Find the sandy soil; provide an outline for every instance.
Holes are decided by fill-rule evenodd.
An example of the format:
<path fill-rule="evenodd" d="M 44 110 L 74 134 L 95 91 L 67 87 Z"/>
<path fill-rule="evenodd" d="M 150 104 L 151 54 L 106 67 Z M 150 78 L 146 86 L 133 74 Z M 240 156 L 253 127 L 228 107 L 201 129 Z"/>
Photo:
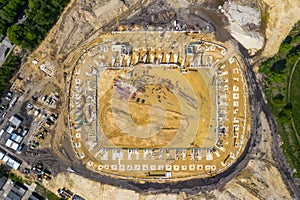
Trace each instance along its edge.
<path fill-rule="evenodd" d="M 267 20 L 266 33 L 265 31 L 267 41 L 266 42 L 265 47 L 262 53 L 262 57 L 270 57 L 274 55 L 278 50 L 281 43 L 289 33 L 295 23 L 300 20 L 299 10 L 300 8 L 300 0 L 262 0 L 267 6 Z"/>
<path fill-rule="evenodd" d="M 205 141 L 205 138 L 213 138 L 213 133 L 206 134 L 210 124 L 210 119 L 212 114 L 211 107 L 206 105 L 211 105 L 211 98 L 205 82 L 199 73 L 192 71 L 189 75 L 183 76 L 176 70 L 171 70 L 165 71 L 153 68 L 149 71 L 149 76 L 154 76 L 157 82 L 152 85 L 145 86 L 145 92 L 138 92 L 133 101 L 132 93 L 129 99 L 120 99 L 115 87 L 111 91 L 111 88 L 106 86 L 112 80 L 103 78 L 108 76 L 103 74 L 99 84 L 99 90 L 101 93 L 99 97 L 99 119 L 103 132 L 114 145 L 122 147 L 159 147 L 171 145 L 184 146 L 188 147 L 192 144 L 199 147 L 213 145 L 214 143 Z M 179 96 L 175 90 L 169 89 L 163 86 L 157 85 L 159 80 L 168 78 L 175 86 L 175 82 L 182 88 L 185 93 L 192 97 L 197 99 L 197 109 L 192 108 Z M 140 79 L 139 71 L 143 73 L 142 71 L 138 70 L 134 72 L 136 75 L 132 81 L 136 78 Z M 197 132 L 196 135 L 189 136 L 186 132 Z M 199 110 L 200 114 L 191 114 L 189 113 Z M 182 139 L 177 139 L 180 143 L 173 141 L 177 136 Z M 203 144 L 204 141 L 212 144 Z M 194 117 L 200 121 L 193 120 Z M 134 87 L 144 87 L 136 85 Z M 145 99 L 145 103 L 140 102 Z M 140 99 L 138 103 L 136 99 Z"/>
<path fill-rule="evenodd" d="M 105 185 L 88 180 L 74 174 L 66 173 L 60 174 L 52 179 L 50 182 L 45 182 L 45 185 L 54 192 L 59 188 L 66 187 L 88 199 L 182 199 L 202 199 L 206 198 L 225 199 L 290 199 L 288 192 L 275 165 L 271 157 L 270 138 L 270 132 L 264 116 L 260 116 L 265 130 L 259 147 L 260 151 L 257 158 L 255 158 L 250 162 L 245 170 L 234 180 L 230 182 L 221 191 L 215 191 L 205 194 L 201 194 L 190 196 L 183 193 L 174 195 L 159 194 L 155 195 L 150 195 L 138 194 L 133 191 L 127 190 L 112 186 Z M 38 59 L 40 64 L 49 59 L 53 65 L 64 67 L 60 62 L 79 44 L 102 26 L 111 20 L 115 20 L 116 13 L 122 13 L 128 7 L 119 2 L 114 11 L 107 16 L 96 16 L 94 11 L 90 12 L 86 11 L 92 8 L 93 3 L 87 4 L 85 0 L 81 2 L 74 0 L 68 6 L 63 16 L 49 34 L 41 46 L 28 58 L 28 62 L 23 66 L 19 73 L 20 76 L 35 82 L 45 76 L 40 71 L 37 66 L 32 65 L 31 61 L 36 58 Z M 277 1 L 271 0 L 263 0 L 268 6 L 268 17 L 266 34 L 267 40 L 266 46 L 262 55 L 266 57 L 270 56 L 276 53 L 280 44 L 278 41 L 282 41 L 286 36 L 295 22 L 300 19 L 299 10 L 300 0 L 281 0 Z M 63 70 L 57 70 L 55 76 L 54 82 L 61 83 Z M 56 135 L 53 144 L 59 145 L 60 138 L 65 133 L 61 130 L 61 135 Z M 104 2 L 90 1 L 96 4 L 95 8 L 98 8 Z M 27 87 L 21 84 L 17 88 L 26 91 Z M 128 1 L 130 6 L 138 1 Z M 84 6 L 89 8 L 82 11 Z M 61 117 L 61 124 L 65 121 Z M 48 78 L 42 81 L 47 82 Z M 141 5 L 140 1 L 137 6 Z"/>
<path fill-rule="evenodd" d="M 95 200 L 93 199 L 102 200 L 114 200 L 118 199 L 127 200 L 147 200 L 162 199 L 166 200 L 170 199 L 184 199 L 183 194 L 177 195 L 178 194 L 169 195 L 164 194 L 154 195 L 147 195 L 139 194 L 133 191 L 120 188 L 108 185 L 95 182 L 85 179 L 80 176 L 74 174 L 68 173 L 62 173 L 57 176 L 49 182 L 44 181 L 44 183 L 51 191 L 56 192 L 60 188 L 64 187 L 68 188 L 72 191 L 77 191 L 75 192 L 83 197 L 87 200 Z"/>
<path fill-rule="evenodd" d="M 269 127 L 266 119 L 263 113 L 259 116 L 262 123 L 261 131 L 262 138 L 258 148 L 257 149 L 257 157 L 251 160 L 250 161 L 247 166 L 237 177 L 237 178 L 226 184 L 223 191 L 213 191 L 214 196 L 219 197 L 222 199 L 291 199 L 290 195 L 283 181 L 279 172 L 271 155 L 271 135 Z"/>
<path fill-rule="evenodd" d="M 50 182 L 44 181 L 45 184 L 51 191 L 56 192 L 58 188 L 66 187 L 74 191 L 88 200 L 93 200 L 96 196 L 98 200 L 107 199 L 128 199 L 132 200 L 173 199 L 239 199 L 289 199 L 291 198 L 274 163 L 273 159 L 271 157 L 271 148 L 269 140 L 271 140 L 270 130 L 265 117 L 262 113 L 260 116 L 262 124 L 262 139 L 259 145 L 257 158 L 253 158 L 242 172 L 233 180 L 226 184 L 222 190 L 217 190 L 206 193 L 201 193 L 194 195 L 190 195 L 185 193 L 173 194 L 169 195 L 163 194 L 139 194 L 133 191 L 128 190 L 91 181 L 80 176 L 70 173 L 62 173 L 55 177 Z"/>

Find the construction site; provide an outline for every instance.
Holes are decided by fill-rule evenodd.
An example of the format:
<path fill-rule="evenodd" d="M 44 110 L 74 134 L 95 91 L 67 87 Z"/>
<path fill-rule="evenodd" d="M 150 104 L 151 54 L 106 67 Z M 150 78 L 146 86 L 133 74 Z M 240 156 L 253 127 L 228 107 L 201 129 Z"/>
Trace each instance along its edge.
<path fill-rule="evenodd" d="M 20 68 L 11 81 L 11 88 L 4 94 L 0 112 L 3 162 L 27 179 L 28 176 L 54 193 L 62 190 L 71 191 L 86 199 L 178 199 L 299 199 L 299 185 L 293 176 L 296 172 L 288 163 L 281 148 L 283 140 L 278 134 L 276 120 L 272 115 L 263 92 L 265 88 L 259 68 L 261 59 L 273 56 L 299 16 L 295 14 L 300 6 L 294 1 L 226 1 L 118 0 L 97 1 L 93 0 L 71 1 L 65 9 L 54 26 L 36 49 L 25 54 Z M 12 51 L 18 53 L 22 49 L 15 47 Z M 23 122 L 16 123 L 15 118 Z"/>
<path fill-rule="evenodd" d="M 73 57 L 69 59 L 69 65 L 74 67 L 70 80 L 69 99 L 69 112 L 68 121 L 72 145 L 75 153 L 85 166 L 92 171 L 121 178 L 136 178 L 140 180 L 163 180 L 201 178 L 214 176 L 224 171 L 234 163 L 244 150 L 250 135 L 250 126 L 249 105 L 247 84 L 243 72 L 243 67 L 236 57 L 226 57 L 227 49 L 224 44 L 203 40 L 200 34 L 187 32 L 133 31 L 122 31 L 102 35 L 89 43 L 83 52 L 74 53 Z"/>

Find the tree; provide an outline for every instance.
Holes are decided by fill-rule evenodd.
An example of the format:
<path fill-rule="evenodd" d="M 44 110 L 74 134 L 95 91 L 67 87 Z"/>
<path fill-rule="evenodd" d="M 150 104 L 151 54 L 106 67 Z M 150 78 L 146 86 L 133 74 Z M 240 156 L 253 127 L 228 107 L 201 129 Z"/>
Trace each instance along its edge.
<path fill-rule="evenodd" d="M 25 6 L 27 1 L 21 0 L 0 0 L 0 17 L 1 21 L 0 28 L 0 34 L 4 34 L 5 35 L 8 28 L 9 27 L 14 24 L 17 20 L 19 15 L 23 12 L 24 6 Z"/>
<path fill-rule="evenodd" d="M 287 36 L 283 42 L 283 44 L 290 44 L 292 42 L 293 38 L 291 36 Z"/>
<path fill-rule="evenodd" d="M 23 33 L 23 27 L 22 29 L 21 25 L 15 24 L 13 25 L 9 28 L 8 27 L 7 34 L 7 35 L 10 41 L 15 44 L 18 45 L 20 45 L 22 41 L 24 36 Z"/>
<path fill-rule="evenodd" d="M 60 14 L 69 1 L 70 0 L 0 0 L 0 34 L 7 35 L 11 42 L 24 48 L 28 50 L 32 50 L 40 43 L 41 43 L 48 32 L 56 22 Z M 22 25 L 13 25 L 24 10 L 25 4 L 29 7 L 24 11 L 27 17 L 25 21 Z"/>
<path fill-rule="evenodd" d="M 270 71 L 270 69 L 274 62 L 274 58 L 270 58 L 261 63 L 261 66 L 259 68 L 259 72 L 264 74 L 268 74 Z"/>
<path fill-rule="evenodd" d="M 281 59 L 283 60 L 280 60 L 274 63 L 271 68 L 271 71 L 274 72 L 278 73 L 283 71 L 286 67 L 286 61 L 287 63 L 286 59 Z"/>
<path fill-rule="evenodd" d="M 6 23 L 2 20 L 0 20 L 0 35 L 5 35 L 6 33 L 6 31 L 8 27 Z"/>
<path fill-rule="evenodd" d="M 0 0 L 0 9 L 6 5 L 7 5 L 9 1 L 7 0 Z"/>
<path fill-rule="evenodd" d="M 270 81 L 273 82 L 280 82 L 280 83 L 284 82 L 285 78 L 285 74 L 281 73 L 277 73 L 271 72 L 272 73 L 268 76 Z"/>
<path fill-rule="evenodd" d="M 286 109 L 283 109 L 279 114 L 279 121 L 285 124 L 290 124 L 291 122 L 291 114 L 290 110 Z"/>
<path fill-rule="evenodd" d="M 30 30 L 31 31 L 28 31 L 26 35 L 26 39 L 31 40 L 29 41 L 34 41 L 37 37 L 36 33 Z"/>
<path fill-rule="evenodd" d="M 289 53 L 287 56 L 287 61 L 288 65 L 292 65 L 299 59 L 300 55 L 300 51 L 293 53 Z"/>
<path fill-rule="evenodd" d="M 292 45 L 288 43 L 285 43 L 281 44 L 281 45 L 279 49 L 280 52 L 285 52 L 285 53 L 289 52 L 292 48 Z"/>
<path fill-rule="evenodd" d="M 280 93 L 276 95 L 275 94 L 274 101 L 277 105 L 278 104 L 282 103 L 284 96 Z"/>
<path fill-rule="evenodd" d="M 16 19 L 17 15 L 18 14 L 14 8 L 10 6 L 9 8 L 9 3 L 8 5 L 4 7 L 2 11 L 4 12 L 1 15 L 2 18 L 9 24 L 13 24 Z"/>
<path fill-rule="evenodd" d="M 293 43 L 300 44 L 300 35 L 298 35 L 293 38 Z"/>

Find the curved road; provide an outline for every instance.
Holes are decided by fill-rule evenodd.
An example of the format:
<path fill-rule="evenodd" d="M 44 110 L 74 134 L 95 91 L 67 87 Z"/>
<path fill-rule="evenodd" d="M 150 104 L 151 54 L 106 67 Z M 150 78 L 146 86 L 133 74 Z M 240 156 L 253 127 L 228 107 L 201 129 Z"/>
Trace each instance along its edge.
<path fill-rule="evenodd" d="M 292 173 L 279 146 L 280 138 L 277 132 L 276 125 L 271 112 L 264 100 L 261 89 L 256 81 L 256 78 L 251 65 L 251 61 L 248 55 L 245 51 L 241 50 L 243 56 L 243 60 L 246 66 L 246 71 L 245 73 L 247 78 L 250 98 L 252 123 L 251 128 L 251 136 L 244 151 L 236 163 L 231 166 L 228 170 L 211 178 L 197 179 L 172 183 L 147 183 L 143 184 L 128 180 L 122 180 L 113 178 L 108 176 L 100 175 L 89 170 L 76 159 L 74 153 L 66 150 L 69 148 L 64 149 L 63 144 L 60 150 L 71 162 L 67 163 L 56 155 L 53 155 L 54 152 L 45 150 L 38 150 L 40 157 L 34 157 L 28 156 L 27 158 L 29 162 L 35 162 L 38 158 L 43 159 L 43 157 L 51 163 L 51 167 L 55 173 L 65 172 L 67 167 L 70 167 L 82 176 L 102 183 L 133 190 L 139 192 L 153 192 L 176 193 L 183 191 L 190 194 L 194 194 L 215 189 L 220 189 L 228 182 L 237 176 L 247 165 L 252 155 L 254 147 L 261 141 L 257 131 L 260 125 L 259 116 L 260 112 L 264 112 L 270 126 L 272 137 L 272 144 L 273 156 L 284 181 L 287 185 L 292 195 L 296 199 L 300 199 L 299 187 L 292 175 Z M 139 6 L 143 0 L 139 0 L 135 6 Z M 106 24 L 107 27 L 113 24 L 113 20 L 110 23 Z M 127 12 L 121 17 L 125 17 L 128 12 Z M 69 58 L 70 54 L 66 57 Z M 75 49 L 73 52 L 79 49 Z M 99 30 L 94 31 L 98 32 Z"/>
<path fill-rule="evenodd" d="M 283 179 L 283 180 L 287 186 L 287 187 L 290 192 L 292 197 L 296 199 L 300 199 L 300 191 L 298 182 L 294 179 L 291 168 L 290 168 L 284 155 L 279 145 L 281 141 L 277 129 L 276 123 L 273 117 L 272 113 L 270 109 L 264 100 L 261 88 L 260 88 L 258 83 L 256 81 L 255 74 L 253 70 L 251 68 L 251 62 L 248 56 L 244 54 L 244 60 L 247 67 L 247 73 L 251 81 L 252 89 L 256 99 L 259 100 L 260 106 L 266 117 L 270 127 L 272 139 L 272 152 L 273 158 L 275 161 Z"/>
<path fill-rule="evenodd" d="M 293 198 L 300 199 L 299 187 L 297 181 L 293 178 L 291 169 L 289 167 L 281 149 L 279 146 L 280 138 L 277 132 L 275 121 L 269 108 L 263 98 L 262 90 L 257 82 L 248 54 L 244 54 L 243 58 L 246 66 L 246 76 L 248 81 L 249 87 L 250 102 L 251 106 L 252 124 L 251 136 L 248 142 L 245 150 L 237 162 L 226 171 L 225 172 L 214 177 L 203 179 L 197 179 L 172 183 L 149 183 L 141 184 L 136 182 L 125 180 L 120 180 L 97 174 L 88 170 L 80 164 L 72 164 L 72 168 L 83 176 L 100 182 L 109 184 L 128 189 L 134 190 L 138 192 L 154 192 L 175 193 L 183 191 L 190 194 L 195 194 L 202 190 L 202 192 L 222 188 L 226 183 L 232 179 L 247 166 L 254 148 L 260 141 L 260 138 L 257 131 L 260 125 L 259 120 L 259 116 L 260 112 L 264 112 L 270 126 L 272 137 L 272 145 L 273 157 L 281 174 L 283 179 L 287 186 Z"/>
<path fill-rule="evenodd" d="M 100 175 L 89 170 L 78 161 L 75 156 L 70 145 L 69 139 L 65 136 L 64 144 L 60 146 L 59 150 L 70 162 L 64 161 L 56 155 L 53 151 L 47 150 L 37 150 L 40 156 L 34 157 L 27 155 L 23 158 L 30 163 L 34 163 L 39 159 L 43 160 L 44 163 L 49 166 L 54 173 L 65 172 L 68 167 L 72 168 L 77 173 L 84 177 L 106 184 L 133 190 L 139 192 L 148 192 L 159 193 L 157 192 L 172 193 L 185 192 L 189 194 L 196 194 L 200 192 L 210 191 L 216 189 L 221 189 L 228 182 L 234 178 L 246 167 L 254 152 L 255 146 L 259 143 L 261 138 L 258 132 L 260 126 L 259 113 L 264 112 L 270 126 L 272 137 L 272 149 L 274 159 L 285 183 L 290 191 L 292 196 L 296 199 L 300 199 L 299 187 L 292 175 L 292 172 L 287 163 L 282 151 L 279 146 L 280 140 L 276 129 L 276 125 L 270 110 L 264 101 L 262 92 L 260 86 L 256 81 L 255 73 L 253 72 L 250 59 L 247 54 L 243 53 L 243 60 L 246 66 L 246 70 L 245 72 L 248 84 L 251 108 L 251 115 L 252 121 L 251 132 L 251 136 L 244 151 L 235 164 L 230 167 L 227 171 L 211 178 L 197 179 L 172 183 L 147 183 L 143 184 L 136 182 L 133 180 L 122 180 L 103 175 Z"/>
<path fill-rule="evenodd" d="M 260 140 L 257 136 L 257 131 L 259 124 L 259 114 L 261 110 L 259 101 L 257 101 L 257 96 L 252 94 L 256 94 L 255 91 L 250 93 L 250 101 L 253 112 L 251 113 L 252 117 L 251 136 L 244 151 L 237 161 L 226 171 L 222 173 L 210 178 L 200 179 L 201 178 L 190 180 L 177 182 L 175 183 L 148 183 L 143 184 L 128 180 L 122 180 L 103 175 L 100 175 L 89 170 L 84 166 L 77 162 L 76 163 L 72 162 L 71 167 L 74 170 L 84 177 L 89 178 L 93 180 L 112 185 L 128 189 L 134 190 L 138 192 L 145 192 L 150 191 L 154 192 L 175 193 L 182 191 L 191 194 L 195 194 L 201 191 L 207 191 L 215 189 L 219 189 L 223 187 L 226 183 L 237 176 L 240 171 L 246 167 L 248 163 L 251 158 L 251 154 L 253 151 L 253 149 Z M 246 73 L 249 84 L 249 89 L 252 91 L 250 81 L 252 78 Z M 69 152 L 70 155 L 74 152 Z M 64 152 L 68 152 L 65 149 Z M 73 156 L 67 156 L 70 158 Z M 252 67 L 247 67 L 250 69 Z M 254 88 L 257 89 L 258 87 Z"/>

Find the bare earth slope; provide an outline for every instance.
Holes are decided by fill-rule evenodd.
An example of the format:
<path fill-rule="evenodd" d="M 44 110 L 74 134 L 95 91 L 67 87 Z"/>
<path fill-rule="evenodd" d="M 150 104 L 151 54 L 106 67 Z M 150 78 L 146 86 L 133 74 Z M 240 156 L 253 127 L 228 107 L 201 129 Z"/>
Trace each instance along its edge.
<path fill-rule="evenodd" d="M 300 8 L 300 0 L 262 0 L 254 1 L 236 0 L 234 1 L 227 1 L 219 8 L 224 15 L 226 16 L 229 22 L 227 28 L 231 33 L 232 37 L 239 41 L 247 50 L 248 48 L 250 54 L 254 55 L 258 50 L 262 50 L 261 57 L 269 57 L 273 55 L 278 51 L 281 41 L 283 41 L 288 34 L 295 23 L 300 20 L 299 10 Z"/>
<path fill-rule="evenodd" d="M 285 38 L 288 34 L 295 23 L 300 20 L 299 10 L 300 8 L 300 0 L 262 0 L 267 6 L 267 16 L 266 33 L 265 31 L 266 37 L 266 41 L 265 48 L 262 54 L 263 57 L 269 57 L 274 55 L 278 50 L 281 43 Z"/>

